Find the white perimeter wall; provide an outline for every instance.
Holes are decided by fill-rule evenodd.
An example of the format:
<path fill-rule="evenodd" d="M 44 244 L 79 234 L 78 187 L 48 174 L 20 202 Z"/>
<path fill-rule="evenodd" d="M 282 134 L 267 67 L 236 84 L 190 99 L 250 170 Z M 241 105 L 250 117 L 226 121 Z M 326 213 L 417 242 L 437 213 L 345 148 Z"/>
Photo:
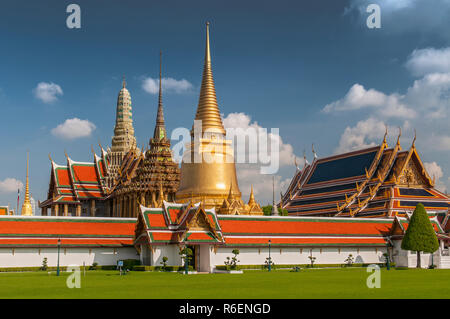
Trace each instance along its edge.
<path fill-rule="evenodd" d="M 117 260 L 130 259 L 139 259 L 139 256 L 134 247 L 122 247 L 118 248 L 60 248 L 60 266 L 77 265 L 82 266 L 84 262 L 88 266 L 92 265 L 95 261 L 99 265 L 116 265 Z M 37 267 L 42 266 L 43 259 L 47 257 L 48 267 L 57 266 L 57 248 L 0 248 L 0 268 L 9 267 Z"/>
<path fill-rule="evenodd" d="M 352 254 L 355 263 L 383 263 L 384 259 L 383 255 L 386 251 L 385 247 L 376 248 L 374 247 L 364 247 L 360 248 L 312 248 L 271 248 L 270 253 L 272 260 L 276 265 L 291 264 L 310 264 L 310 259 L 307 257 L 311 255 L 316 257 L 315 264 L 344 264 L 349 254 Z M 265 264 L 265 260 L 269 255 L 269 248 L 237 248 L 241 252 L 238 256 L 239 264 L 244 265 Z M 233 248 L 219 248 L 216 253 L 211 252 L 213 265 L 223 265 L 227 257 L 233 257 L 232 252 Z"/>

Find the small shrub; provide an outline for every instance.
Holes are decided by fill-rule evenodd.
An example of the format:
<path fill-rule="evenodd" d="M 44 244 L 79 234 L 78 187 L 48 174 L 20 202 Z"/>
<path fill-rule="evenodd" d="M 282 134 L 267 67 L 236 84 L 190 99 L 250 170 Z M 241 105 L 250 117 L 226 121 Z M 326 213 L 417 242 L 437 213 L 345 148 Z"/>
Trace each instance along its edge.
<path fill-rule="evenodd" d="M 271 257 L 267 257 L 265 261 L 265 263 L 264 268 L 267 269 L 269 268 L 269 262 L 270 264 L 271 269 L 275 269 L 275 263 L 273 262 Z"/>
<path fill-rule="evenodd" d="M 232 258 L 228 257 L 224 263 L 226 267 L 227 270 L 233 270 L 237 269 L 237 263 L 240 261 L 237 259 L 237 255 L 240 253 L 239 249 L 233 249 L 232 252 L 234 256 Z"/>
<path fill-rule="evenodd" d="M 163 265 L 162 268 L 163 271 L 166 271 L 168 258 L 167 256 L 163 256 L 162 258 L 162 262 L 159 263 Z"/>
<path fill-rule="evenodd" d="M 353 254 L 349 254 L 347 258 L 343 261 L 346 263 L 346 266 L 351 267 L 354 261 L 354 259 L 352 255 Z"/>
<path fill-rule="evenodd" d="M 310 259 L 310 265 L 312 269 L 314 267 L 314 263 L 316 259 L 316 257 L 310 256 L 307 257 Z"/>
<path fill-rule="evenodd" d="M 48 268 L 48 264 L 47 257 L 44 257 L 43 260 L 41 269 L 42 271 L 46 271 Z"/>
<path fill-rule="evenodd" d="M 89 270 L 97 270 L 98 264 L 97 262 L 93 262 L 93 263 L 89 268 Z"/>

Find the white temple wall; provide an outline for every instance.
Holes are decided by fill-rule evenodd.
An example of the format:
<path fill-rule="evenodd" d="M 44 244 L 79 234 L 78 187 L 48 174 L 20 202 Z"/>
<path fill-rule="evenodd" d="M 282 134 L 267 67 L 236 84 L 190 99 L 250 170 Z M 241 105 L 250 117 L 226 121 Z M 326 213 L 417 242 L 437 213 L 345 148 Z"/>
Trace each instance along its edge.
<path fill-rule="evenodd" d="M 116 265 L 118 260 L 131 259 L 139 259 L 139 256 L 134 247 L 122 247 L 118 248 L 60 248 L 60 266 L 76 265 L 83 266 L 83 262 L 87 266 L 91 266 L 95 261 L 99 265 Z M 0 248 L 0 268 L 11 267 L 38 267 L 42 266 L 43 259 L 47 257 L 47 265 L 50 267 L 56 267 L 58 257 L 57 248 Z"/>
<path fill-rule="evenodd" d="M 154 250 L 151 254 L 152 258 L 151 259 L 151 266 L 162 266 L 161 262 L 163 257 L 168 257 L 167 265 L 170 266 L 178 266 L 182 264 L 182 260 L 179 254 L 179 249 L 178 245 L 162 245 L 160 246 L 154 246 Z M 147 249 L 151 249 L 148 246 L 147 247 Z"/>
<path fill-rule="evenodd" d="M 393 252 L 393 260 L 396 264 L 396 267 L 401 267 L 416 268 L 417 262 L 417 254 L 413 251 L 409 251 L 401 249 L 401 240 L 397 240 L 393 241 L 393 245 L 394 243 Z M 442 248 L 439 248 L 434 254 L 433 258 L 431 253 L 421 253 L 421 268 L 427 268 L 431 265 L 440 266 L 441 252 Z"/>
<path fill-rule="evenodd" d="M 354 259 L 354 263 L 381 263 L 385 261 L 383 255 L 386 251 L 385 247 L 341 248 L 297 248 L 271 248 L 270 253 L 272 260 L 275 265 L 292 264 L 310 264 L 309 256 L 316 256 L 315 264 L 344 264 L 350 253 Z M 240 252 L 238 259 L 240 265 L 260 265 L 265 264 L 266 258 L 269 257 L 269 248 L 237 248 Z M 214 266 L 223 265 L 227 257 L 233 257 L 232 250 L 235 248 L 218 248 L 216 253 L 212 252 L 212 261 Z"/>

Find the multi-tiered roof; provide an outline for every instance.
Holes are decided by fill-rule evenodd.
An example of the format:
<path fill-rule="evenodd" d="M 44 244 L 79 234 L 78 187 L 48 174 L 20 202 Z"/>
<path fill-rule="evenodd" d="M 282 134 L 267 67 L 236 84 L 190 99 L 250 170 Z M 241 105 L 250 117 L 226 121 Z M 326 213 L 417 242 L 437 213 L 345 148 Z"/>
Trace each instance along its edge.
<path fill-rule="evenodd" d="M 306 164 L 302 170 L 298 170 L 293 178 L 287 191 L 282 197 L 281 202 L 282 207 L 288 210 L 290 215 L 363 217 L 382 217 L 400 215 L 413 211 L 418 202 L 422 202 L 430 214 L 445 215 L 450 206 L 450 199 L 444 194 L 434 188 L 434 181 L 428 174 L 415 147 L 415 138 L 409 150 L 403 151 L 400 145 L 399 136 L 394 147 L 387 146 L 386 135 L 381 145 L 356 151 L 323 158 L 315 158 L 311 164 Z"/>

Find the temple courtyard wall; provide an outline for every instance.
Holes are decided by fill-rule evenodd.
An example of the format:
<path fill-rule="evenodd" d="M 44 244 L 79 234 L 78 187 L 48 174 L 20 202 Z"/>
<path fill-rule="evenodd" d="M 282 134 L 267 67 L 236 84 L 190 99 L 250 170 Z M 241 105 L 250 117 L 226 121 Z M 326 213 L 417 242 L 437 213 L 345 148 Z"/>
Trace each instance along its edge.
<path fill-rule="evenodd" d="M 60 260 L 60 266 L 67 266 L 71 265 L 84 266 L 82 265 L 91 266 L 94 262 L 100 265 L 116 265 L 118 260 L 131 259 L 139 259 L 139 255 L 134 247 L 104 248 L 97 247 L 95 248 L 61 248 L 59 256 Z M 38 267 L 42 266 L 44 258 L 47 258 L 47 265 L 50 267 L 57 267 L 58 252 L 56 248 L 16 248 L 0 248 L 0 268 L 15 267 Z"/>

